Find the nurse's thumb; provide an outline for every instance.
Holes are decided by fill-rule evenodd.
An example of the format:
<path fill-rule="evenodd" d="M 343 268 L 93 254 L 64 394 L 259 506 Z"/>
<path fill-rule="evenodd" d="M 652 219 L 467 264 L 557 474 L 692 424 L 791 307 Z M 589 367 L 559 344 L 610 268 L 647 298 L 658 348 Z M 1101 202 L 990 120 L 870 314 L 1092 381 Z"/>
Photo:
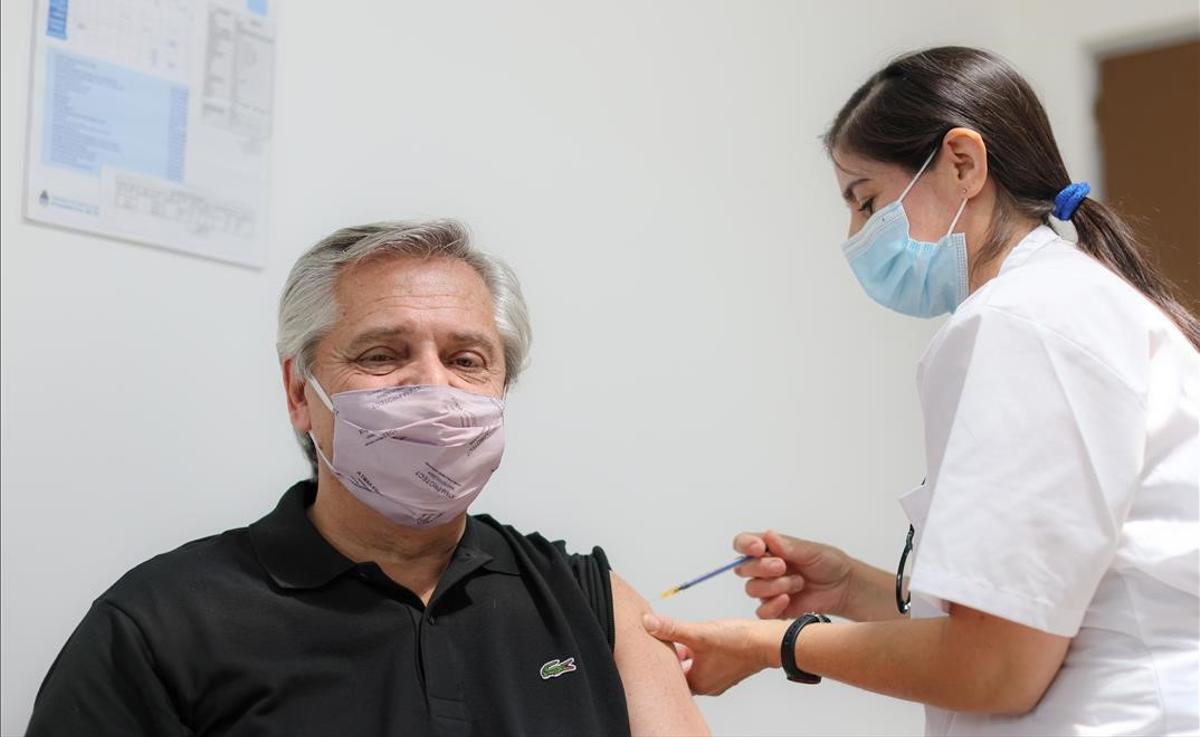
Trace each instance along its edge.
<path fill-rule="evenodd" d="M 763 539 L 766 544 L 768 554 L 782 558 L 787 561 L 793 562 L 810 557 L 817 545 L 809 541 L 783 535 L 773 530 L 767 530 L 763 535 Z"/>
<path fill-rule="evenodd" d="M 684 642 L 686 638 L 685 626 L 681 623 L 668 617 L 661 616 L 653 613 L 644 613 L 642 619 L 642 623 L 647 632 L 658 639 L 668 642 Z"/>

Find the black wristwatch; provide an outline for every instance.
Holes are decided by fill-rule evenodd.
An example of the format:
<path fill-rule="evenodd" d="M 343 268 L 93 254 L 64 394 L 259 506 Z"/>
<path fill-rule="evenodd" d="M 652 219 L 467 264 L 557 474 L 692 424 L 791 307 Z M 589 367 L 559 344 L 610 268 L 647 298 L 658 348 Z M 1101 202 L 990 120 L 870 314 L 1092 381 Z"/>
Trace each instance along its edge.
<path fill-rule="evenodd" d="M 830 619 L 824 615 L 810 612 L 803 615 L 792 623 L 787 630 L 782 640 L 781 647 L 781 665 L 786 674 L 789 681 L 810 684 L 817 684 L 821 682 L 821 676 L 806 672 L 798 668 L 795 661 L 795 643 L 802 629 L 806 626 L 813 623 L 829 623 Z"/>

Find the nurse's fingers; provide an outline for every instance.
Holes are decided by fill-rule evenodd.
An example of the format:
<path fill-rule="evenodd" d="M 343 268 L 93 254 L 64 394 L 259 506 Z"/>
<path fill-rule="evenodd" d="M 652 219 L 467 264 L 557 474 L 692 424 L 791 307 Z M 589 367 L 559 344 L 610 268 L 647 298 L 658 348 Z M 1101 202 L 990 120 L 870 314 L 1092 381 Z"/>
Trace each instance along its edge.
<path fill-rule="evenodd" d="M 774 557 L 764 557 L 743 563 L 734 569 L 735 574 L 744 578 L 773 578 L 783 575 L 787 569 L 786 562 L 780 558 Z"/>
<path fill-rule="evenodd" d="M 743 555 L 749 555 L 757 558 L 763 556 L 767 550 L 767 545 L 760 533 L 744 532 L 737 535 L 734 540 L 733 545 L 734 549 Z"/>
<path fill-rule="evenodd" d="M 805 541 L 785 535 L 773 530 L 768 530 L 763 535 L 763 539 L 772 554 L 786 559 L 790 559 L 799 553 L 804 552 Z"/>
<path fill-rule="evenodd" d="M 756 615 L 761 619 L 773 619 L 780 618 L 786 610 L 789 605 L 791 600 L 789 595 L 782 594 L 778 596 L 763 600 L 760 605 L 756 610 Z"/>
<path fill-rule="evenodd" d="M 685 675 L 689 672 L 694 664 L 694 656 L 690 648 L 685 645 L 678 643 L 673 643 L 678 661 Z"/>
<path fill-rule="evenodd" d="M 805 585 L 804 577 L 797 575 L 786 575 L 773 578 L 765 579 L 758 578 L 747 581 L 745 585 L 746 594 L 752 598 L 763 599 L 769 599 L 784 594 L 793 594 L 802 591 Z"/>
<path fill-rule="evenodd" d="M 790 564 L 801 566 L 808 562 L 821 551 L 829 547 L 819 543 L 782 534 L 773 530 L 769 530 L 763 534 L 763 540 L 767 544 L 770 555 L 779 557 Z"/>

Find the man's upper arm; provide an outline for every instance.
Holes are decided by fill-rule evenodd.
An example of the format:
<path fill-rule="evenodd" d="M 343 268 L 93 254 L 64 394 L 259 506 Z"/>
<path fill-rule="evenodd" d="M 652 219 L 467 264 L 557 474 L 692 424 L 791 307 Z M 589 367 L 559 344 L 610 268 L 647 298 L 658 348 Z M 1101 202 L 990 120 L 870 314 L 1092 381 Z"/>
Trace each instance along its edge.
<path fill-rule="evenodd" d="M 91 737 L 122 736 L 170 737 L 191 734 L 180 722 L 163 684 L 155 671 L 152 653 L 136 623 L 118 608 L 102 600 L 96 602 L 69 639 L 45 678 L 38 694 L 26 737 L 72 737 L 85 734 Z"/>
<path fill-rule="evenodd" d="M 651 609 L 645 599 L 614 572 L 610 572 L 611 576 L 616 639 L 614 649 L 614 658 L 622 680 L 629 711 L 631 732 L 636 737 L 643 735 L 708 735 L 708 729 L 690 693 L 684 674 L 673 648 L 649 635 L 642 626 L 641 617 Z"/>

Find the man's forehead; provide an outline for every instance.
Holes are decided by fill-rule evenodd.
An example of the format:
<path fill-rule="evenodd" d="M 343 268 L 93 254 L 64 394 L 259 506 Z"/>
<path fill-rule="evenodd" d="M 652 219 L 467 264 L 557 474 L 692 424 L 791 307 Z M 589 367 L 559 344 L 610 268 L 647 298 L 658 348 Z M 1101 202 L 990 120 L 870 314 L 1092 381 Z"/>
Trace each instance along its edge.
<path fill-rule="evenodd" d="M 393 257 L 384 259 L 374 259 L 346 267 L 339 275 L 335 288 L 335 294 L 343 313 L 351 313 L 380 306 L 381 302 L 408 303 L 431 303 L 474 310 L 483 310 L 490 313 L 492 300 L 490 293 L 482 278 L 471 266 L 460 260 L 444 258 Z"/>
<path fill-rule="evenodd" d="M 491 295 L 481 277 L 469 264 L 457 259 L 395 256 L 387 258 L 374 259 L 349 266 L 340 274 L 335 293 L 339 306 L 338 331 L 359 334 L 392 332 L 395 338 L 435 322 L 440 332 L 476 333 L 494 327 Z"/>
<path fill-rule="evenodd" d="M 404 342 L 416 336 L 421 336 L 429 329 L 428 325 L 419 324 L 413 321 L 402 320 L 394 323 L 376 324 L 369 322 L 348 326 L 347 339 L 350 345 Z M 479 329 L 475 326 L 458 323 L 435 327 L 440 339 L 457 344 L 489 344 L 497 342 L 492 330 Z"/>

